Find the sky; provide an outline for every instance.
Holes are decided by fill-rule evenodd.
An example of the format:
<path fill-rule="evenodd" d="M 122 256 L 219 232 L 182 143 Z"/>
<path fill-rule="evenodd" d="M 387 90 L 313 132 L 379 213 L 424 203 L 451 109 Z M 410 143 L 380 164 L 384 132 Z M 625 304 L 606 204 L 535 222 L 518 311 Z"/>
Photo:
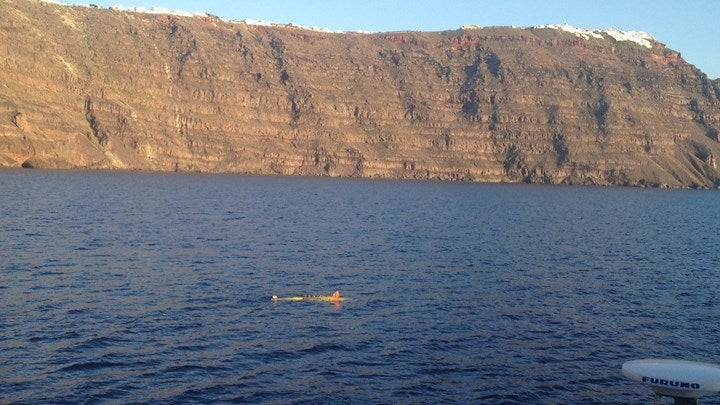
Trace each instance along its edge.
<path fill-rule="evenodd" d="M 154 6 L 187 11 L 204 11 L 229 20 L 253 19 L 281 23 L 290 23 L 347 31 L 438 31 L 455 29 L 467 24 L 483 26 L 518 26 L 523 27 L 547 24 L 567 24 L 586 29 L 600 29 L 613 28 L 625 31 L 633 30 L 646 32 L 671 48 L 681 53 L 684 59 L 698 67 L 712 79 L 720 78 L 720 0 L 472 0 L 230 0 L 210 1 L 188 0 L 83 0 L 105 7 L 116 5 L 150 8 Z M 64 3 L 76 3 L 71 0 Z"/>

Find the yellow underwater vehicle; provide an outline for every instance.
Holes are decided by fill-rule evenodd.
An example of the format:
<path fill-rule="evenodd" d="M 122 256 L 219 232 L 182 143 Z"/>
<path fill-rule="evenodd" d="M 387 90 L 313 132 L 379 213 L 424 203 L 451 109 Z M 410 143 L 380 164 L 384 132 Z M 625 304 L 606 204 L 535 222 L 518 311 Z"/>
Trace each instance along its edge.
<path fill-rule="evenodd" d="M 333 302 L 337 302 L 344 301 L 346 297 L 341 297 L 339 291 L 335 291 L 332 295 L 308 295 L 296 296 L 280 297 L 276 295 L 271 296 L 273 301 L 314 301 Z"/>

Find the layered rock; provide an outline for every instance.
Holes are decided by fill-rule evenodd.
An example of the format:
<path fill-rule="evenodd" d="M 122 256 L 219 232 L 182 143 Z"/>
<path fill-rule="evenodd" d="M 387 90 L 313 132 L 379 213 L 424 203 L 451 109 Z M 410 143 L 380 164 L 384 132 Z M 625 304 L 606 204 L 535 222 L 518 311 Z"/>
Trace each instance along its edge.
<path fill-rule="evenodd" d="M 683 60 L 680 54 L 653 40 L 650 48 L 602 34 L 584 37 L 553 28 L 474 28 L 434 33 L 402 32 L 371 34 L 333 34 L 297 28 L 232 23 L 212 17 L 190 17 L 53 5 L 33 0 L 0 1 L 0 129 L 0 166 L 216 172 L 518 182 L 705 187 L 720 186 L 718 131 L 720 127 L 720 85 Z"/>

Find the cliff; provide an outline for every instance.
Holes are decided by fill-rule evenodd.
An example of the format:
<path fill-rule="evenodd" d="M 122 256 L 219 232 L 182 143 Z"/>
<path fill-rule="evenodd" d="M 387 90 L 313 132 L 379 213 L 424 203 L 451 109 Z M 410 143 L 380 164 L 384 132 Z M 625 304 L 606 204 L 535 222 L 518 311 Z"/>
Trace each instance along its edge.
<path fill-rule="evenodd" d="M 475 28 L 433 33 L 403 32 L 369 34 L 320 32 L 289 26 L 267 26 L 227 22 L 211 16 L 193 17 L 54 5 L 34 0 L 1 1 L 0 9 L 0 167 L 76 168 L 432 179 L 476 181 L 705 187 L 720 187 L 718 131 L 720 127 L 720 81 L 711 81 L 674 51 L 651 39 L 646 46 L 600 33 L 585 36 L 553 28 Z"/>

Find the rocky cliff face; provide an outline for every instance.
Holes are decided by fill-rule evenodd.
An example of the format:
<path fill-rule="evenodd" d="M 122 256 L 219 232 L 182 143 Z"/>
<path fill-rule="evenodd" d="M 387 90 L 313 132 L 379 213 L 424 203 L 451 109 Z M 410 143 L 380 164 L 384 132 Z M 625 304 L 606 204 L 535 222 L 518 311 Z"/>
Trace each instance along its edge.
<path fill-rule="evenodd" d="M 714 187 L 719 185 L 720 84 L 682 60 L 679 54 L 654 41 L 650 49 L 606 36 L 585 38 L 555 29 L 485 28 L 432 33 L 329 34 L 292 27 L 268 27 L 226 22 L 212 17 L 183 17 L 54 5 L 32 0 L 0 0 L 0 167 L 82 168 L 435 179 L 476 181 Z"/>

